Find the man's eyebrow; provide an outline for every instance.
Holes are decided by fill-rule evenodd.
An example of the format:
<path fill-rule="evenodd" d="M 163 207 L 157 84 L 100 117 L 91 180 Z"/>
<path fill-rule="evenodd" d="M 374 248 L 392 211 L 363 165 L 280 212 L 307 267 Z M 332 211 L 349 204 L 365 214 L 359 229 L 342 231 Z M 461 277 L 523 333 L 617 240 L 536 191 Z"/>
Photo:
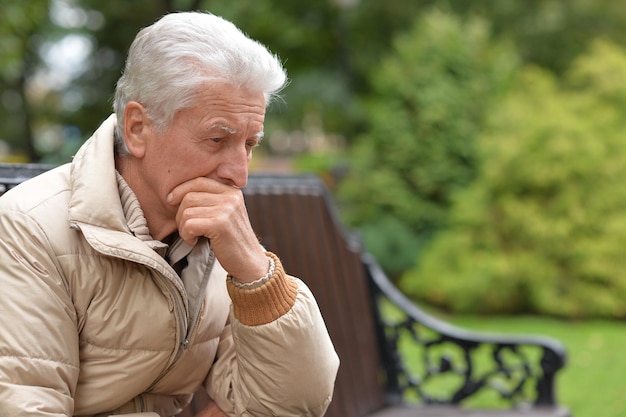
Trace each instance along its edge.
<path fill-rule="evenodd" d="M 217 129 L 222 130 L 232 135 L 240 133 L 238 130 L 232 128 L 225 125 L 219 124 L 215 124 L 210 127 L 211 131 L 213 129 Z M 264 131 L 261 131 L 254 134 L 253 137 L 260 141 L 263 139 L 264 135 Z"/>
<path fill-rule="evenodd" d="M 211 126 L 210 125 L 210 130 L 215 129 L 223 130 L 224 131 L 230 134 L 235 134 L 239 133 L 237 130 L 221 124 L 215 124 Z"/>

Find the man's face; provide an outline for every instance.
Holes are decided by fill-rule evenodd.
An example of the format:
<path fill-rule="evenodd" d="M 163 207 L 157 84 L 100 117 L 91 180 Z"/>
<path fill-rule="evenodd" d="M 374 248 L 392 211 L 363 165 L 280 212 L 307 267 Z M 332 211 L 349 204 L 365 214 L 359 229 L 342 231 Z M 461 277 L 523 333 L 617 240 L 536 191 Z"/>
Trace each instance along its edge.
<path fill-rule="evenodd" d="M 206 177 L 237 187 L 243 187 L 247 184 L 248 168 L 254 146 L 258 145 L 262 137 L 265 112 L 265 101 L 262 93 L 251 93 L 226 84 L 214 84 L 201 88 L 194 107 L 178 111 L 170 125 L 162 134 L 148 129 L 145 152 L 141 162 L 141 175 L 152 196 L 151 200 L 157 200 L 164 210 L 172 209 L 166 203 L 167 195 L 178 185 L 195 178 Z"/>

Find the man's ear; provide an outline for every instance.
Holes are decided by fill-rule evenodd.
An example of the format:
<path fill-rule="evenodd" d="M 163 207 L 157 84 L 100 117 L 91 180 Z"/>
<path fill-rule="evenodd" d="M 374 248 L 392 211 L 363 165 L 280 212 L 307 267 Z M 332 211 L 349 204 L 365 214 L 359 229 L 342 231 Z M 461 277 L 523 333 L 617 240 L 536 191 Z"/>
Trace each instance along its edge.
<path fill-rule="evenodd" d="M 145 154 L 146 146 L 146 140 L 151 130 L 150 121 L 145 108 L 140 103 L 132 101 L 125 106 L 124 113 L 123 127 L 125 142 L 128 149 L 132 155 L 138 158 L 142 158 Z"/>

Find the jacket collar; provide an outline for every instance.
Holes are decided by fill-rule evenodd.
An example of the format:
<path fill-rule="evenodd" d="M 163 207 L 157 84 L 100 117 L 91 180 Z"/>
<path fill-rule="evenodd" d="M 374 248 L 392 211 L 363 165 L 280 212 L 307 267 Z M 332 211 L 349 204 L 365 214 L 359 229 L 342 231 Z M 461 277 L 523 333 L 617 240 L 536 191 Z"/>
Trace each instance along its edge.
<path fill-rule="evenodd" d="M 70 179 L 71 195 L 69 207 L 69 220 L 73 223 L 90 225 L 117 231 L 128 232 L 129 230 L 121 202 L 115 170 L 114 147 L 114 129 L 117 123 L 115 115 L 110 115 L 79 150 L 72 161 L 70 173 Z"/>

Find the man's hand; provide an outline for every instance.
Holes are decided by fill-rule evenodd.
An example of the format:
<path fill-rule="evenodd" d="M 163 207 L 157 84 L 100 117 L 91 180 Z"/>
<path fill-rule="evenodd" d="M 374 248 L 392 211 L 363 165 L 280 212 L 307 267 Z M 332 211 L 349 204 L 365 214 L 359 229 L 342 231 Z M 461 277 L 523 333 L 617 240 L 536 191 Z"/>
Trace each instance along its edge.
<path fill-rule="evenodd" d="M 195 244 L 199 236 L 204 236 L 209 239 L 216 256 L 226 271 L 242 282 L 251 282 L 264 276 L 268 270 L 268 260 L 251 226 L 241 190 L 236 187 L 208 178 L 201 177 L 186 182 L 175 188 L 168 197 L 168 202 L 173 205 L 179 205 L 176 217 L 177 226 L 180 237 L 189 244 Z"/>
<path fill-rule="evenodd" d="M 227 417 L 225 413 L 222 412 L 216 404 L 212 401 L 210 401 L 208 405 L 202 410 L 197 414 L 193 417 Z"/>

